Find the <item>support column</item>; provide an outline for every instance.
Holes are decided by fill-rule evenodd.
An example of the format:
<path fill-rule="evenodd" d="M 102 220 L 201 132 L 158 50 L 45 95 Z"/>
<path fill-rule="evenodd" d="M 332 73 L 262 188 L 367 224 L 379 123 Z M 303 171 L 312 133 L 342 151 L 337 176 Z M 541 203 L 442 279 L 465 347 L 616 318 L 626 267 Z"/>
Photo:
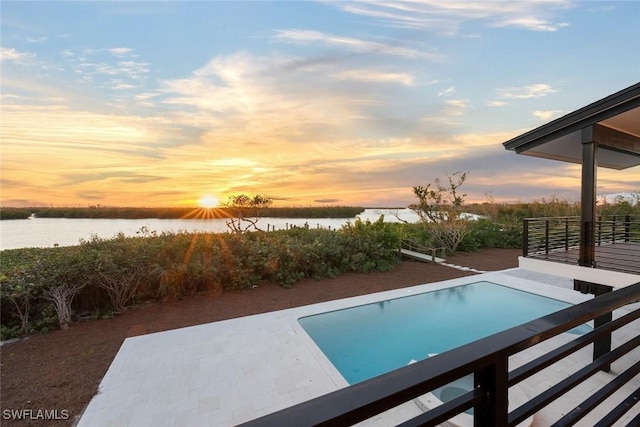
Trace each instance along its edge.
<path fill-rule="evenodd" d="M 579 266 L 596 267 L 595 258 L 595 231 L 596 209 L 597 158 L 597 145 L 594 140 L 593 125 L 582 129 L 582 171 L 581 204 L 581 220 Z M 612 291 L 611 286 L 605 286 L 574 280 L 574 289 L 584 292 L 592 293 L 596 296 Z M 593 355 L 594 360 L 605 354 L 611 350 L 611 335 L 607 334 L 594 342 Z M 596 328 L 612 320 L 612 312 L 594 319 L 594 324 Z M 610 371 L 610 365 L 603 366 L 602 370 L 606 372 Z"/>
<path fill-rule="evenodd" d="M 595 267 L 595 234 L 596 202 L 597 146 L 593 136 L 593 127 L 582 128 L 582 176 L 581 199 L 581 219 L 580 242 L 580 250 L 578 263 L 580 266 Z"/>
<path fill-rule="evenodd" d="M 574 290 L 587 294 L 587 293 L 592 294 L 596 297 L 613 291 L 613 287 L 605 285 L 588 282 L 580 280 L 574 279 Z M 593 352 L 593 360 L 595 360 L 611 351 L 611 332 L 594 341 Z M 612 312 L 608 312 L 594 319 L 594 328 L 597 328 L 606 324 L 612 320 Z M 600 369 L 605 372 L 610 372 L 610 364 L 606 364 Z"/>
<path fill-rule="evenodd" d="M 485 392 L 488 398 L 479 405 L 474 406 L 474 426 L 481 426 L 504 427 L 508 426 L 509 400 L 508 391 L 509 387 L 508 382 L 508 358 L 501 357 L 493 363 L 478 371 L 474 375 L 474 384 L 475 388 L 479 388 Z"/>

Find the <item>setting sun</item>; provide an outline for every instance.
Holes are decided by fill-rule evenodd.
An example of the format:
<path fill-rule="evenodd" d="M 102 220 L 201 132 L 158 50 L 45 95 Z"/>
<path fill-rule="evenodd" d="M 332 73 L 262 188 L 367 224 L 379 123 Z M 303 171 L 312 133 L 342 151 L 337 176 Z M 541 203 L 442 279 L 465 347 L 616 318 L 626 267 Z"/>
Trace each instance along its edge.
<path fill-rule="evenodd" d="M 219 206 L 219 199 L 211 195 L 204 195 L 199 201 L 199 206 L 203 208 L 213 208 Z"/>

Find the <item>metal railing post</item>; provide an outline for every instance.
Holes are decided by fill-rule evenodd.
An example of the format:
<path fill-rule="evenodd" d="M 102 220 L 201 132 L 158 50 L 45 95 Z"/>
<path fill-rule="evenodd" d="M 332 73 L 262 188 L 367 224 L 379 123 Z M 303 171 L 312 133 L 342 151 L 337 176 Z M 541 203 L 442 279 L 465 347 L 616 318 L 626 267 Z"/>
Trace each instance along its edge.
<path fill-rule="evenodd" d="M 625 217 L 625 221 L 624 225 L 625 229 L 625 236 L 624 240 L 625 242 L 629 242 L 630 240 L 630 215 L 626 215 Z"/>
<path fill-rule="evenodd" d="M 474 427 L 488 426 L 505 427 L 508 425 L 508 365 L 505 357 L 500 357 L 496 362 L 474 373 L 474 383 L 476 388 L 479 388 L 486 393 L 486 398 L 479 404 L 474 407 Z"/>
<path fill-rule="evenodd" d="M 551 220 L 547 219 L 545 221 L 545 254 L 548 254 L 549 252 L 549 228 L 550 230 L 549 221 Z"/>
<path fill-rule="evenodd" d="M 595 360 L 611 351 L 612 339 L 611 334 L 609 333 L 596 340 L 593 344 L 593 360 Z M 612 321 L 612 312 L 608 312 L 594 319 L 594 329 L 607 324 L 607 323 Z M 593 284 L 593 293 L 595 297 L 609 293 L 613 291 L 613 287 L 599 284 Z M 606 372 L 610 372 L 610 364 L 607 364 L 602 367 L 602 371 Z"/>
<path fill-rule="evenodd" d="M 568 252 L 569 248 L 569 221 L 568 217 L 565 217 L 565 251 Z"/>
<path fill-rule="evenodd" d="M 612 238 L 611 243 L 615 243 L 616 239 L 616 226 L 617 216 L 614 215 L 612 221 Z"/>
<path fill-rule="evenodd" d="M 527 257 L 528 256 L 529 224 L 529 220 L 525 218 L 523 221 L 523 238 L 522 242 L 523 252 L 523 257 Z"/>

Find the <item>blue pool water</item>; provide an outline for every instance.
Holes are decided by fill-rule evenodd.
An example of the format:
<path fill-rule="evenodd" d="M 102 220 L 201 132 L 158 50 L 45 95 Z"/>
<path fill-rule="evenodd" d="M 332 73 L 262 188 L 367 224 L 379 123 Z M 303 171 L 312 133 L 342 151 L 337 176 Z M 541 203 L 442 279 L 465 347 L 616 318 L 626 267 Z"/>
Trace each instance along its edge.
<path fill-rule="evenodd" d="M 343 376 L 350 385 L 407 365 L 412 359 L 417 361 L 427 358 L 429 354 L 440 353 L 568 307 L 569 303 L 484 281 L 455 287 L 304 317 L 299 319 L 300 324 Z M 582 334 L 591 330 L 589 326 L 583 325 L 570 332 Z"/>

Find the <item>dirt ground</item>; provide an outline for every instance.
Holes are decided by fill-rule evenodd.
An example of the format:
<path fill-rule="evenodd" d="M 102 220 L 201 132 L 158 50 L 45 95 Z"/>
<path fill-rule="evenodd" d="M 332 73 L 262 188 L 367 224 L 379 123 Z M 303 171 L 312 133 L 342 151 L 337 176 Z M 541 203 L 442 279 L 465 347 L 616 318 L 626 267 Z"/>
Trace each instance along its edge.
<path fill-rule="evenodd" d="M 264 283 L 252 290 L 224 293 L 214 296 L 200 295 L 179 300 L 156 303 L 134 308 L 112 318 L 74 323 L 68 330 L 33 336 L 0 346 L 0 406 L 2 417 L 0 421 L 1 426 L 71 426 L 96 392 L 100 382 L 124 340 L 129 337 L 320 302 L 466 276 L 476 274 L 431 263 L 404 261 L 390 272 L 362 274 L 349 273 L 334 279 L 305 280 L 288 289 L 269 283 Z M 486 271 L 492 271 L 515 267 L 521 251 L 516 249 L 486 249 L 475 253 L 460 253 L 448 258 L 447 262 Z M 32 418 L 37 416 L 38 410 L 57 411 L 58 421 L 32 420 L 11 421 L 9 410 L 31 409 Z"/>

